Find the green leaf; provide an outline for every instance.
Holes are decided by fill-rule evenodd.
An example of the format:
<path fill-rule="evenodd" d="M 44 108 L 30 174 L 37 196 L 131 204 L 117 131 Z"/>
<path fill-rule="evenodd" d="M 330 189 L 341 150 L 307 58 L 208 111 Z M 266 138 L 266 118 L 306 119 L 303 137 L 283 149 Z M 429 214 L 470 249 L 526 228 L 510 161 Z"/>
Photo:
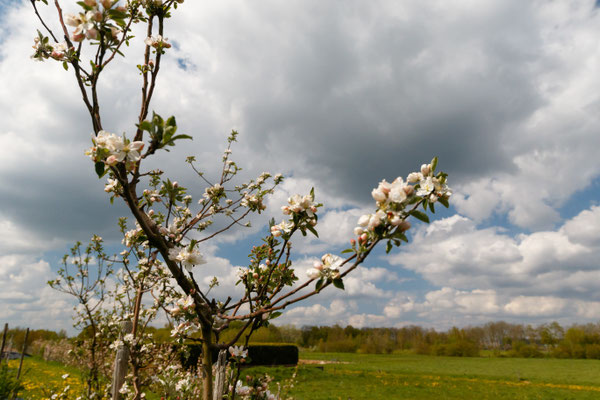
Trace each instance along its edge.
<path fill-rule="evenodd" d="M 429 203 L 429 207 L 432 213 L 435 213 L 435 210 L 434 203 Z"/>
<path fill-rule="evenodd" d="M 391 249 L 392 251 L 393 246 L 391 241 L 388 241 L 386 245 L 386 253 L 390 253 Z"/>
<path fill-rule="evenodd" d="M 68 71 L 68 65 L 67 61 L 63 61 L 62 65 L 65 70 Z"/>
<path fill-rule="evenodd" d="M 193 137 L 189 135 L 181 134 L 179 135 L 177 135 L 171 138 L 171 141 L 174 141 L 180 139 L 188 139 L 193 140 Z"/>
<path fill-rule="evenodd" d="M 318 238 L 319 237 L 317 232 L 311 225 L 307 225 L 307 229 L 312 233 Z"/>
<path fill-rule="evenodd" d="M 394 235 L 394 237 L 399 239 L 403 241 L 408 243 L 408 239 L 404 233 L 399 231 Z"/>
<path fill-rule="evenodd" d="M 424 213 L 416 210 L 412 210 L 409 214 L 418 219 L 424 222 L 429 223 L 429 217 Z"/>
<path fill-rule="evenodd" d="M 324 283 L 324 279 L 322 278 L 320 278 L 317 282 L 315 286 L 315 290 L 319 292 L 322 287 Z"/>
<path fill-rule="evenodd" d="M 443 206 L 447 208 L 449 207 L 449 203 L 447 199 L 442 197 L 439 197 L 438 200 L 438 202 L 442 204 Z"/>
<path fill-rule="evenodd" d="M 105 166 L 104 162 L 96 162 L 95 165 L 95 171 L 100 179 L 101 178 L 105 173 Z"/>
<path fill-rule="evenodd" d="M 269 317 L 269 319 L 274 319 L 280 316 L 281 314 L 282 316 L 282 312 L 272 312 Z"/>
<path fill-rule="evenodd" d="M 435 172 L 436 166 L 437 168 L 438 160 L 437 156 L 433 158 L 431 162 L 431 171 L 432 173 Z"/>
<path fill-rule="evenodd" d="M 353 253 L 354 251 L 353 249 L 349 248 L 350 249 L 346 249 L 341 252 L 341 254 L 349 253 Z"/>
<path fill-rule="evenodd" d="M 139 124 L 139 128 L 145 131 L 151 132 L 152 130 L 152 124 L 148 121 L 144 120 Z"/>
<path fill-rule="evenodd" d="M 344 290 L 344 286 L 343 282 L 341 278 L 335 278 L 337 279 L 333 279 L 333 285 L 337 288 Z"/>

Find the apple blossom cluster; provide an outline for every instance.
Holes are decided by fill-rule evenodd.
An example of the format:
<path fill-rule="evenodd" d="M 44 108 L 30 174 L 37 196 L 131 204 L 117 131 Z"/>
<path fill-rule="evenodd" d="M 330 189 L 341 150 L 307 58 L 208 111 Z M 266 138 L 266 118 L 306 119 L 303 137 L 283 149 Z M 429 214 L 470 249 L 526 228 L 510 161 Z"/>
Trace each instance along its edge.
<path fill-rule="evenodd" d="M 314 202 L 314 189 L 311 189 L 310 194 L 303 196 L 296 194 L 288 198 L 288 205 L 282 207 L 282 211 L 284 215 L 289 215 L 292 217 L 287 221 L 283 221 L 279 224 L 272 224 L 270 230 L 272 236 L 276 237 L 283 236 L 288 238 L 294 229 L 299 229 L 305 236 L 307 230 L 318 236 L 314 228 L 316 226 L 318 218 L 316 213 L 318 208 L 322 206 L 322 204 Z"/>
<path fill-rule="evenodd" d="M 67 61 L 74 51 L 74 48 L 69 48 L 66 42 L 54 43 L 49 43 L 49 38 L 44 36 L 38 31 L 38 36 L 34 38 L 34 45 L 32 46 L 35 51 L 31 58 L 40 61 L 50 58 L 60 61 Z"/>
<path fill-rule="evenodd" d="M 71 35 L 71 40 L 75 42 L 80 42 L 86 39 L 98 39 L 101 31 L 105 31 L 105 38 L 117 42 L 122 31 L 120 27 L 108 24 L 105 27 L 100 24 L 110 17 L 120 16 L 124 16 L 127 10 L 124 6 L 120 6 L 114 7 L 118 1 L 108 0 L 98 0 L 103 9 L 100 9 L 97 0 L 84 0 L 82 4 L 84 11 L 76 15 L 70 14 L 65 14 L 65 24 L 75 28 Z"/>
<path fill-rule="evenodd" d="M 260 215 L 260 212 L 266 209 L 266 205 L 263 203 L 263 199 L 262 196 L 258 196 L 255 194 L 252 195 L 246 194 L 240 204 L 244 207 L 248 208 L 252 211 L 257 211 Z"/>
<path fill-rule="evenodd" d="M 176 316 L 180 315 L 187 312 L 192 311 L 194 306 L 194 301 L 191 295 L 188 295 L 177 300 L 174 307 L 168 310 L 171 315 Z"/>
<path fill-rule="evenodd" d="M 340 273 L 339 269 L 343 261 L 343 259 L 338 256 L 331 254 L 326 254 L 321 257 L 321 262 L 318 261 L 314 262 L 313 267 L 307 270 L 307 274 L 310 279 L 324 278 L 333 280 L 339 278 Z"/>
<path fill-rule="evenodd" d="M 253 246 L 250 256 L 250 264 L 249 268 L 240 268 L 238 271 L 239 280 L 235 284 L 243 283 L 248 292 L 272 294 L 279 291 L 286 286 L 291 286 L 298 279 L 291 267 L 291 262 L 287 256 L 285 260 L 280 260 L 280 250 L 276 248 L 278 242 L 271 236 L 265 240 L 270 244 L 264 244 L 260 246 Z M 271 315 L 264 314 L 265 317 L 275 318 L 278 314 Z M 260 303 L 261 300 L 254 300 Z"/>
<path fill-rule="evenodd" d="M 167 42 L 168 39 L 161 36 L 162 35 L 159 35 L 155 36 L 150 36 L 145 39 L 144 42 L 147 46 L 152 47 L 159 51 L 163 50 L 161 49 L 166 49 L 172 47 L 170 46 L 172 45 Z"/>
<path fill-rule="evenodd" d="M 190 321 L 184 321 L 174 327 L 171 331 L 171 337 L 184 338 L 192 333 L 196 332 L 200 329 L 199 325 Z"/>
<path fill-rule="evenodd" d="M 371 241 L 384 238 L 391 239 L 395 245 L 399 245 L 401 240 L 406 241 L 405 233 L 412 225 L 405 219 L 411 215 L 428 223 L 428 217 L 415 208 L 421 203 L 425 209 L 429 208 L 434 212 L 434 203 L 439 202 L 448 208 L 448 200 L 453 193 L 446 183 L 447 174 L 440 172 L 434 176 L 438 158 L 434 158 L 430 164 L 423 164 L 419 172 L 410 173 L 405 181 L 401 176 L 390 183 L 383 179 L 371 194 L 376 203 L 377 209 L 375 213 L 362 215 L 358 221 L 358 226 L 354 229 L 354 233 L 358 238 L 358 243 L 362 246 Z M 406 210 L 407 206 L 414 205 L 412 209 Z M 353 239 L 352 244 L 356 246 Z"/>
<path fill-rule="evenodd" d="M 199 374 L 195 374 L 191 371 L 186 370 L 180 366 L 175 364 L 170 364 L 165 367 L 158 369 L 152 377 L 157 392 L 161 394 L 163 399 L 192 399 L 201 397 L 200 391 L 201 381 Z"/>
<path fill-rule="evenodd" d="M 137 161 L 141 159 L 140 153 L 144 146 L 143 141 L 130 141 L 123 137 L 101 130 L 96 137 L 92 138 L 94 145 L 84 153 L 96 163 L 103 163 L 108 166 L 115 166 L 120 163 L 124 162 L 127 169 L 131 170 Z"/>
<path fill-rule="evenodd" d="M 246 376 L 246 386 L 239 380 L 236 382 L 235 393 L 244 400 L 277 400 L 278 396 L 270 392 L 267 385 L 273 380 L 270 376 L 265 374 L 264 376 L 260 377 Z"/>

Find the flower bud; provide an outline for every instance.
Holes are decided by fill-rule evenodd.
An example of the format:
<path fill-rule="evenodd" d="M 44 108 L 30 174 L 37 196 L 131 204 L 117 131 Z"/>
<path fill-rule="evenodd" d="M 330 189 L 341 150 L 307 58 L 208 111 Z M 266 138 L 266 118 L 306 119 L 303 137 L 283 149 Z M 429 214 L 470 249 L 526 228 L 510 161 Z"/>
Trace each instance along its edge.
<path fill-rule="evenodd" d="M 118 162 L 118 158 L 114 155 L 110 155 L 106 160 L 106 164 L 110 165 L 108 166 L 113 166 L 117 164 Z"/>
<path fill-rule="evenodd" d="M 96 0 L 84 0 L 84 3 L 88 6 L 93 7 L 97 5 Z"/>
<path fill-rule="evenodd" d="M 85 35 L 82 33 L 76 33 L 78 34 L 73 33 L 71 37 L 72 41 L 76 42 L 80 42 L 84 40 L 85 39 Z"/>
<path fill-rule="evenodd" d="M 253 278 L 257 279 L 259 276 L 259 274 L 255 272 L 253 274 Z"/>
<path fill-rule="evenodd" d="M 354 233 L 356 236 L 360 236 L 364 231 L 362 227 L 357 227 L 355 228 L 354 229 Z"/>
<path fill-rule="evenodd" d="M 421 168 L 421 172 L 424 177 L 429 175 L 431 171 L 431 164 L 422 164 Z"/>
<path fill-rule="evenodd" d="M 92 18 L 97 22 L 101 22 L 103 18 L 102 12 L 98 11 L 95 11 Z"/>
<path fill-rule="evenodd" d="M 314 268 L 309 268 L 306 273 L 307 273 L 307 276 L 311 279 L 315 279 L 320 277 L 321 273 L 320 271 Z"/>
<path fill-rule="evenodd" d="M 355 239 L 351 239 L 350 242 L 352 246 L 355 246 L 356 242 L 356 240 Z"/>
<path fill-rule="evenodd" d="M 414 187 L 410 185 L 407 185 L 403 187 L 403 189 L 407 196 L 411 196 L 414 192 Z"/>
<path fill-rule="evenodd" d="M 407 182 L 410 183 L 416 183 L 423 179 L 423 177 L 421 173 L 417 172 L 412 172 L 414 173 L 410 173 L 407 177 Z"/>
<path fill-rule="evenodd" d="M 313 267 L 318 270 L 319 270 L 319 271 L 323 269 L 323 264 L 321 262 L 317 261 L 316 260 L 313 264 Z"/>
<path fill-rule="evenodd" d="M 404 232 L 408 230 L 411 226 L 410 222 L 405 220 L 398 224 L 398 228 L 402 231 Z"/>
<path fill-rule="evenodd" d="M 102 5 L 105 9 L 109 9 L 112 5 L 112 0 L 100 0 L 100 1 Z"/>
<path fill-rule="evenodd" d="M 89 39 L 96 39 L 98 34 L 98 31 L 94 28 L 87 30 L 85 37 Z"/>
<path fill-rule="evenodd" d="M 126 12 L 127 10 L 128 9 L 124 6 L 119 6 L 115 9 L 118 11 L 122 12 Z"/>

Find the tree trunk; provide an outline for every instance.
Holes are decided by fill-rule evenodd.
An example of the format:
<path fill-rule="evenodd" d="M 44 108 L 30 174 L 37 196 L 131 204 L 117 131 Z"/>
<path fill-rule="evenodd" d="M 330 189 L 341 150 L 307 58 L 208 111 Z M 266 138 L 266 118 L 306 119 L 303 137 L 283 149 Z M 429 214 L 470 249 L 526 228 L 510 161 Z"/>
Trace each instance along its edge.
<path fill-rule="evenodd" d="M 206 400 L 218 400 L 213 398 L 213 388 L 212 357 L 211 345 L 212 343 L 212 332 L 210 326 L 202 326 L 202 336 L 203 340 L 202 349 L 202 360 L 203 382 L 203 399 Z"/>

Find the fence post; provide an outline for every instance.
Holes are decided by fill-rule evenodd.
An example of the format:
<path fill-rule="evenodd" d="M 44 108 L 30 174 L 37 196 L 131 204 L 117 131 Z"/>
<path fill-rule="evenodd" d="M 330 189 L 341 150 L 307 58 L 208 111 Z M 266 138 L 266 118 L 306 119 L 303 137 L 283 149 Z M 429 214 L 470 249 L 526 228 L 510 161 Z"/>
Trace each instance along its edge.
<path fill-rule="evenodd" d="M 215 368 L 216 371 L 214 372 L 215 380 L 213 388 L 213 400 L 222 400 L 224 392 L 224 387 L 226 382 L 225 375 L 226 377 L 227 354 L 227 350 L 220 350 L 218 355 L 218 359 Z"/>
<path fill-rule="evenodd" d="M 22 348 L 20 359 L 20 361 L 17 374 L 16 379 L 19 380 L 21 374 L 24 356 L 27 348 L 27 343 L 29 331 L 29 328 L 27 328 L 24 341 Z M 15 400 L 16 398 L 17 393 L 13 393 L 12 400 Z"/>
<path fill-rule="evenodd" d="M 121 397 L 120 390 L 124 382 L 127 371 L 127 366 L 129 358 L 129 349 L 123 340 L 123 337 L 127 334 L 132 332 L 133 325 L 131 321 L 123 321 L 121 324 L 121 332 L 119 337 L 122 342 L 118 347 L 114 365 L 111 395 L 113 400 L 119 400 Z"/>
<path fill-rule="evenodd" d="M 8 323 L 5 323 L 0 350 L 0 364 L 4 356 L 4 351 L 8 329 Z"/>
<path fill-rule="evenodd" d="M 19 379 L 21 373 L 25 352 L 27 348 L 27 343 L 29 332 L 29 328 L 27 328 L 23 345 L 21 353 L 20 362 L 17 374 L 17 379 Z"/>

